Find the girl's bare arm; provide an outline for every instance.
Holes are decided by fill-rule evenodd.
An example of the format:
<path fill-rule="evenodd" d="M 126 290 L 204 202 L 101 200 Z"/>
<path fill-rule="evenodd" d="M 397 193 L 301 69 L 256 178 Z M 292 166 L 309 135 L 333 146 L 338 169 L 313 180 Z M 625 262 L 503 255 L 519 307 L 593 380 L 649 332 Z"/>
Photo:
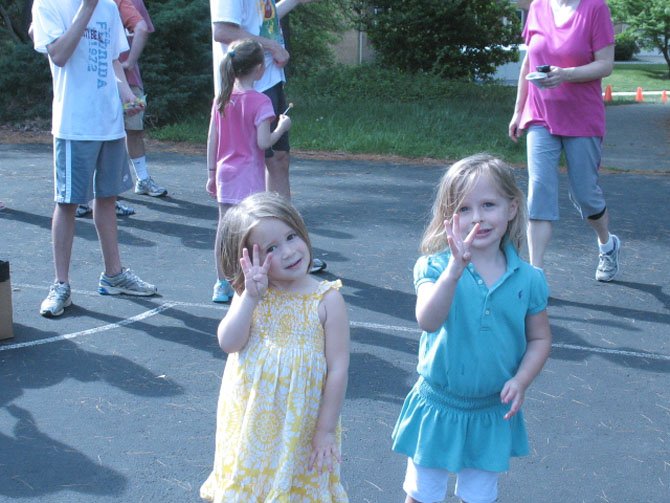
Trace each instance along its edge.
<path fill-rule="evenodd" d="M 505 419 L 509 419 L 518 412 L 525 398 L 525 391 L 542 369 L 550 353 L 552 337 L 546 309 L 539 313 L 526 316 L 526 332 L 527 346 L 526 351 L 515 376 L 506 383 L 501 393 L 501 399 L 503 403 L 512 402 L 509 412 L 505 415 Z"/>
<path fill-rule="evenodd" d="M 323 298 L 322 305 L 325 311 L 324 329 L 325 333 L 325 350 L 327 365 L 327 375 L 319 410 L 309 463 L 310 469 L 315 468 L 321 471 L 325 469 L 331 470 L 335 462 L 340 462 L 340 455 L 335 436 L 335 431 L 337 426 L 345 396 L 348 378 L 349 356 L 349 323 L 343 296 L 336 290 L 330 290 Z"/>

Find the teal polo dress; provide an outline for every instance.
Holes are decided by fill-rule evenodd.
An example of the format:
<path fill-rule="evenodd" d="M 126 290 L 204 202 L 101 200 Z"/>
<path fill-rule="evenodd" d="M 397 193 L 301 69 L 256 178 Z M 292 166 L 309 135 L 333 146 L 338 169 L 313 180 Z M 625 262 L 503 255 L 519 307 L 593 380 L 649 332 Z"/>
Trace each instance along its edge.
<path fill-rule="evenodd" d="M 468 265 L 457 284 L 454 299 L 448 317 L 440 329 L 432 333 L 422 332 L 417 367 L 419 379 L 408 394 L 392 434 L 392 450 L 409 456 L 419 466 L 445 469 L 456 474 L 465 467 L 497 472 L 508 471 L 510 457 L 526 455 L 528 451 L 528 439 L 521 410 L 509 420 L 503 419 L 511 404 L 501 404 L 500 393 L 505 382 L 514 376 L 526 350 L 525 319 L 527 315 L 536 314 L 546 309 L 548 298 L 548 287 L 543 272 L 520 259 L 513 245 L 508 243 L 503 247 L 508 266 L 502 277 L 489 289 L 472 264 Z M 420 257 L 414 268 L 414 283 L 416 288 L 426 282 L 435 282 L 447 267 L 451 252 L 447 250 L 438 254 Z"/>

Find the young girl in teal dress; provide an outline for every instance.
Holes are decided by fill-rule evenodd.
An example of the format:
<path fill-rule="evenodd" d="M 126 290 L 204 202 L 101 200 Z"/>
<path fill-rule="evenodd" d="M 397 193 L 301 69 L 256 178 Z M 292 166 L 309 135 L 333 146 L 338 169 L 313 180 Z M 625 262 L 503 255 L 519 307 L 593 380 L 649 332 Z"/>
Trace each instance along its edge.
<path fill-rule="evenodd" d="M 498 473 L 508 470 L 510 457 L 528 453 L 527 435 L 520 409 L 528 386 L 541 370 L 550 353 L 551 337 L 547 314 L 548 288 L 542 271 L 521 260 L 518 251 L 523 239 L 526 221 L 524 197 L 516 185 L 511 169 L 498 159 L 481 154 L 462 159 L 448 169 L 440 182 L 431 221 L 424 234 L 421 246 L 422 254 L 414 267 L 414 282 L 417 293 L 416 316 L 422 331 L 417 368 L 419 379 L 407 396 L 393 433 L 393 450 L 409 457 L 403 488 L 407 494 L 406 503 L 432 503 L 444 501 L 449 473 L 457 474 L 455 494 L 467 503 L 489 503 L 496 500 Z"/>

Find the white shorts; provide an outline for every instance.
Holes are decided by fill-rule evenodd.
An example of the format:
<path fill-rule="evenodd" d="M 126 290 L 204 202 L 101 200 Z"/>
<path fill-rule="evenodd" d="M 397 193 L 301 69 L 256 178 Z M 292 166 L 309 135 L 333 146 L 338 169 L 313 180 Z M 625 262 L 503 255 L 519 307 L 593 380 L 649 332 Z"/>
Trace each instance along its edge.
<path fill-rule="evenodd" d="M 443 469 L 423 467 L 415 464 L 409 457 L 403 489 L 408 496 L 422 503 L 438 503 L 444 501 L 447 495 L 449 472 Z M 465 468 L 456 474 L 456 481 L 455 494 L 464 501 L 468 503 L 494 503 L 497 498 L 497 484 L 499 473 L 475 469 Z"/>

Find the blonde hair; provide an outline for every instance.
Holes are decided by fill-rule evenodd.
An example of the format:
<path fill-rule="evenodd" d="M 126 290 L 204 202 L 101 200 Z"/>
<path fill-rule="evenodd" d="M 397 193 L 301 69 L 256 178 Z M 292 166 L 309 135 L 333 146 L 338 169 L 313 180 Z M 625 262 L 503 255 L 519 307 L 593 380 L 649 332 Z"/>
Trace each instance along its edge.
<path fill-rule="evenodd" d="M 249 240 L 251 232 L 261 219 L 272 218 L 278 219 L 295 231 L 308 247 L 310 264 L 312 260 L 312 248 L 307 229 L 301 216 L 295 207 L 285 198 L 278 194 L 270 192 L 260 192 L 247 197 L 240 203 L 232 207 L 225 213 L 219 231 L 220 235 L 218 240 L 221 244 L 221 248 L 217 252 L 224 275 L 238 294 L 242 293 L 244 289 L 244 275 L 240 264 L 243 248 L 247 249 L 251 259 L 253 259 L 253 244 Z"/>
<path fill-rule="evenodd" d="M 253 72 L 258 65 L 264 63 L 264 50 L 260 43 L 250 39 L 243 39 L 230 44 L 226 53 L 220 64 L 221 83 L 219 94 L 216 99 L 217 108 L 222 115 L 225 115 L 225 108 L 230 100 L 236 78 L 246 76 Z"/>
<path fill-rule="evenodd" d="M 463 200 L 471 191 L 479 178 L 484 175 L 490 176 L 501 195 L 510 201 L 516 201 L 517 205 L 516 215 L 509 223 L 504 237 L 501 241 L 501 246 L 510 241 L 518 251 L 524 242 L 526 222 L 526 206 L 524 196 L 516 184 L 512 169 L 501 160 L 490 155 L 481 153 L 462 159 L 451 166 L 441 178 L 432 210 L 432 218 L 423 235 L 420 247 L 420 251 L 424 254 L 432 254 L 442 251 L 448 246 L 447 237 L 444 227 L 444 221 L 451 219 L 461 205 Z"/>

